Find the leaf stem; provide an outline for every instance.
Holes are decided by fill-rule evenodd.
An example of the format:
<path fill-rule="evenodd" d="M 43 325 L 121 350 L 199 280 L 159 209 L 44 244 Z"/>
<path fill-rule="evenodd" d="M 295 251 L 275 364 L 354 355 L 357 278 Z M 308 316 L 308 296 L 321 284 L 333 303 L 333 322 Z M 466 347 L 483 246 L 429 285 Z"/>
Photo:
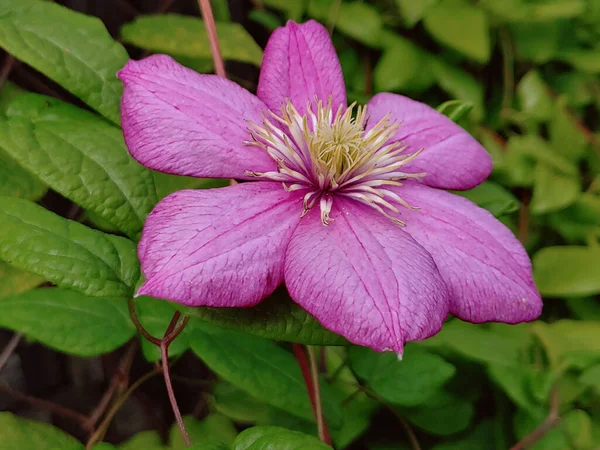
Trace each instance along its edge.
<path fill-rule="evenodd" d="M 206 28 L 210 43 L 213 60 L 216 74 L 222 77 L 226 77 L 226 73 L 222 55 L 220 50 L 219 41 L 211 5 L 209 0 L 198 0 L 198 4 L 200 8 L 201 12 Z"/>
<path fill-rule="evenodd" d="M 300 367 L 307 389 L 317 424 L 319 439 L 329 445 L 331 445 L 331 440 L 326 425 L 323 414 L 321 397 L 319 379 L 319 374 L 316 354 L 313 346 L 307 346 L 310 359 L 310 362 L 302 345 L 294 343 L 293 346 L 294 354 Z"/>

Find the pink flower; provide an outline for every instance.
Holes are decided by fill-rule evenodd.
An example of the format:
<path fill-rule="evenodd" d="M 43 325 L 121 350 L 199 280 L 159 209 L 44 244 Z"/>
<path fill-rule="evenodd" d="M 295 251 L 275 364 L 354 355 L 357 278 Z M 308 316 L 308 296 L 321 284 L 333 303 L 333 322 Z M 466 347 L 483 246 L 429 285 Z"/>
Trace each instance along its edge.
<path fill-rule="evenodd" d="M 221 189 L 180 191 L 162 200 L 148 217 L 139 246 L 139 255 L 146 281 L 137 293 L 167 299 L 193 306 L 249 307 L 259 303 L 284 281 L 292 298 L 325 326 L 356 344 L 402 353 L 404 342 L 423 339 L 438 332 L 448 312 L 470 322 L 498 321 L 510 323 L 533 320 L 541 313 L 541 300 L 533 282 L 529 257 L 510 231 L 485 210 L 442 189 L 470 189 L 488 177 L 493 166 L 487 153 L 467 132 L 428 106 L 399 95 L 385 93 L 374 96 L 365 108 L 348 107 L 340 65 L 326 28 L 313 21 L 301 25 L 291 22 L 274 32 L 265 51 L 257 97 L 227 79 L 188 70 L 166 56 L 153 56 L 140 61 L 131 61 L 118 73 L 125 86 L 122 102 L 123 130 L 130 153 L 148 168 L 180 175 L 231 178 L 253 181 Z"/>

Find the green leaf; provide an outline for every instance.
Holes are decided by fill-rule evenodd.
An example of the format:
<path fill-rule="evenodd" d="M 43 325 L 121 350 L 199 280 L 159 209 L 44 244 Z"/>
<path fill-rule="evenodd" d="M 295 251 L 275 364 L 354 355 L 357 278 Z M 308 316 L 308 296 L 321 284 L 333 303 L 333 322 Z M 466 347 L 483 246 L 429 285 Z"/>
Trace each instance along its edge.
<path fill-rule="evenodd" d="M 420 428 L 432 434 L 445 436 L 465 430 L 470 424 L 474 414 L 474 409 L 472 404 L 463 398 L 446 391 L 438 391 L 438 393 L 432 397 L 424 404 L 413 408 L 403 408 L 399 410 L 400 414 L 409 421 Z"/>
<path fill-rule="evenodd" d="M 423 21 L 425 28 L 433 38 L 442 44 L 451 48 L 480 63 L 487 63 L 490 57 L 491 50 L 489 24 L 485 12 L 481 9 L 461 0 L 445 0 L 428 9 Z"/>
<path fill-rule="evenodd" d="M 563 319 L 549 324 L 539 321 L 534 323 L 532 329 L 544 346 L 549 360 L 552 366 L 556 367 L 567 358 L 578 353 L 582 354 L 585 353 L 591 354 L 598 358 L 600 354 L 600 324 L 593 321 L 579 321 Z"/>
<path fill-rule="evenodd" d="M 23 89 L 17 85 L 7 80 L 3 84 L 0 89 L 0 113 L 4 114 L 10 103 L 21 95 L 27 92 Z"/>
<path fill-rule="evenodd" d="M 555 147 L 550 147 L 546 141 L 537 135 L 530 134 L 525 136 L 516 135 L 510 138 L 508 142 L 508 149 L 510 153 L 517 154 L 528 159 L 533 163 L 543 163 L 557 172 L 566 175 L 577 176 L 579 171 L 575 163 L 568 158 L 555 151 Z"/>
<path fill-rule="evenodd" d="M 229 181 L 225 179 L 195 178 L 196 177 L 177 176 L 159 172 L 152 172 L 156 188 L 156 192 L 159 200 L 174 192 L 185 189 L 206 189 L 210 188 L 223 187 L 228 185 Z"/>
<path fill-rule="evenodd" d="M 342 345 L 348 342 L 344 338 L 326 329 L 292 300 L 284 289 L 280 289 L 256 306 L 251 308 L 209 308 L 201 307 L 184 309 L 191 316 L 224 328 L 240 331 L 275 340 L 296 342 L 308 345 Z"/>
<path fill-rule="evenodd" d="M 538 403 L 530 389 L 533 372 L 531 368 L 523 365 L 510 365 L 493 363 L 488 366 L 488 373 L 490 377 L 497 385 L 515 404 L 529 411 L 533 411 L 538 407 Z"/>
<path fill-rule="evenodd" d="M 556 246 L 543 248 L 533 256 L 533 271 L 536 284 L 541 294 L 547 296 L 579 296 L 592 295 L 600 293 L 600 255 L 600 249 L 580 246 Z"/>
<path fill-rule="evenodd" d="M 300 369 L 293 355 L 280 347 L 272 341 L 243 333 L 226 330 L 204 324 L 194 323 L 191 339 L 191 348 L 207 365 L 223 379 L 235 385 L 254 397 L 305 420 L 314 421 L 313 413 Z M 340 413 L 334 404 L 328 402 L 329 394 L 324 383 L 322 391 L 325 414 L 329 425 L 334 428 L 340 425 Z"/>
<path fill-rule="evenodd" d="M 579 381 L 583 384 L 589 386 L 594 387 L 597 392 L 600 393 L 600 364 L 597 364 L 585 370 L 580 376 Z"/>
<path fill-rule="evenodd" d="M 130 236 L 136 237 L 142 227 L 146 216 L 157 202 L 156 192 L 151 172 L 135 161 L 127 152 L 121 130 L 93 114 L 58 100 L 35 94 L 26 94 L 13 102 L 7 112 L 8 121 L 0 123 L 0 141 L 7 152 L 25 168 L 38 177 L 56 191 L 87 209 L 92 210 Z"/>
<path fill-rule="evenodd" d="M 549 61 L 557 56 L 565 30 L 566 25 L 562 22 L 556 21 L 542 23 L 512 24 L 509 28 L 516 50 L 517 57 L 522 60 L 527 60 L 542 64 Z M 503 9 L 508 9 L 503 6 Z"/>
<path fill-rule="evenodd" d="M 468 359 L 485 364 L 494 363 L 505 365 L 518 364 L 523 349 L 529 342 L 529 326 L 524 324 L 517 325 L 495 324 L 491 325 L 473 324 L 457 320 L 453 320 L 444 325 L 440 333 L 423 343 L 425 346 L 448 348 Z"/>
<path fill-rule="evenodd" d="M 183 420 L 191 442 L 195 444 L 199 450 L 207 450 L 220 449 L 221 444 L 226 445 L 229 449 L 236 437 L 237 431 L 231 420 L 224 416 L 219 414 L 212 414 L 200 421 L 190 416 L 184 417 Z M 184 450 L 188 448 L 183 440 L 179 427 L 175 424 L 170 431 L 170 441 L 169 450 Z M 200 446 L 201 443 L 205 446 Z"/>
<path fill-rule="evenodd" d="M 261 25 L 271 32 L 283 24 L 281 20 L 275 13 L 268 11 L 264 9 L 254 9 L 249 12 L 248 17 L 251 20 Z"/>
<path fill-rule="evenodd" d="M 506 214 L 510 214 L 518 210 L 520 206 L 519 200 L 509 191 L 499 184 L 491 181 L 486 181 L 478 186 L 467 191 L 455 191 L 454 193 L 469 199 L 481 207 L 486 209 L 496 217 L 499 217 Z"/>
<path fill-rule="evenodd" d="M 600 74 L 600 47 L 598 46 L 592 49 L 570 49 L 561 51 L 557 56 L 557 58 L 571 65 L 582 72 L 592 74 Z"/>
<path fill-rule="evenodd" d="M 407 39 L 393 33 L 386 32 L 384 42 L 384 50 L 382 55 L 376 65 L 373 74 L 375 89 L 378 92 L 388 92 L 412 90 L 423 90 L 428 88 L 434 81 L 433 74 L 430 68 L 429 57 L 424 51 Z"/>
<path fill-rule="evenodd" d="M 492 424 L 489 420 L 481 423 L 471 432 L 465 437 L 459 440 L 455 440 L 438 444 L 431 448 L 431 450 L 479 450 L 491 448 L 489 445 L 494 439 Z"/>
<path fill-rule="evenodd" d="M 325 450 L 333 448 L 318 440 L 316 437 L 278 427 L 255 427 L 245 430 L 239 434 L 232 446 L 232 450 L 304 450 L 308 449 L 315 450 Z"/>
<path fill-rule="evenodd" d="M 135 299 L 136 312 L 140 321 L 144 327 L 151 335 L 159 337 L 164 336 L 166 330 L 175 312 L 177 311 L 171 303 L 167 301 L 144 296 L 140 296 Z M 189 336 L 190 332 L 187 326 L 169 346 L 169 357 L 177 356 L 188 350 L 189 346 Z M 148 361 L 153 362 L 160 360 L 161 354 L 159 348 L 142 337 L 140 337 L 141 345 L 144 356 Z"/>
<path fill-rule="evenodd" d="M 406 26 L 411 28 L 418 23 L 433 6 L 440 2 L 440 0 L 396 0 L 396 3 L 404 19 Z"/>
<path fill-rule="evenodd" d="M 115 350 L 129 340 L 135 333 L 135 328 L 130 320 L 125 298 L 93 298 L 76 292 L 58 288 L 43 288 L 4 298 L 0 302 L 0 326 L 24 333 L 25 335 L 59 351 L 79 356 L 95 356 Z"/>
<path fill-rule="evenodd" d="M 25 292 L 35 287 L 44 282 L 44 278 L 37 275 L 26 271 L 20 270 L 0 260 L 0 300 L 1 298 Z"/>
<path fill-rule="evenodd" d="M 0 258 L 21 269 L 30 271 L 57 285 L 97 297 L 128 297 L 132 295 L 134 286 L 139 277 L 139 264 L 137 260 L 135 244 L 130 240 L 96 231 L 78 223 L 60 217 L 29 201 L 4 197 L 0 197 Z"/>
<path fill-rule="evenodd" d="M 211 59 L 210 43 L 204 23 L 196 17 L 173 14 L 155 15 L 139 16 L 132 22 L 123 26 L 121 30 L 122 39 L 127 43 L 149 50 L 155 53 L 164 53 L 192 58 Z M 233 60 L 250 63 L 260 67 L 262 59 L 262 50 L 247 31 L 240 24 L 228 22 L 219 22 L 217 26 L 220 49 L 225 60 Z"/>
<path fill-rule="evenodd" d="M 47 188 L 43 182 L 26 171 L 13 159 L 3 150 L 0 147 L 0 196 L 18 197 L 34 201 L 38 201 L 45 195 Z M 2 122 L 0 122 L 0 127 L 2 126 Z"/>
<path fill-rule="evenodd" d="M 563 209 L 574 203 L 581 192 L 581 189 L 579 177 L 575 175 L 566 175 L 562 174 L 542 163 L 536 166 L 534 186 L 533 194 L 530 205 L 530 210 L 532 214 L 537 215 L 545 214 Z"/>
<path fill-rule="evenodd" d="M 440 87 L 454 98 L 473 104 L 472 118 L 476 121 L 481 120 L 485 115 L 483 86 L 479 83 L 469 74 L 458 67 L 450 64 L 440 58 L 436 58 L 431 56 L 431 68 L 436 79 Z"/>
<path fill-rule="evenodd" d="M 588 146 L 588 140 L 577 123 L 574 116 L 568 110 L 566 106 L 566 99 L 563 98 L 556 102 L 553 119 L 549 124 L 548 129 L 553 150 L 557 153 L 572 161 L 579 160 L 584 154 Z"/>
<path fill-rule="evenodd" d="M 312 17 L 324 23 L 328 23 L 333 21 L 336 30 L 365 45 L 370 47 L 381 48 L 381 37 L 383 30 L 383 22 L 381 16 L 373 6 L 359 1 L 347 1 L 341 2 L 337 0 L 310 0 L 308 4 L 308 14 Z"/>
<path fill-rule="evenodd" d="M 459 100 L 450 100 L 443 103 L 436 108 L 437 111 L 445 115 L 457 124 L 463 118 L 468 116 L 469 112 L 473 109 L 473 104 Z"/>
<path fill-rule="evenodd" d="M 381 16 L 373 6 L 357 1 L 342 2 L 339 7 L 339 11 L 337 19 L 335 22 L 336 29 L 366 46 L 379 48 L 381 43 L 381 35 L 383 28 L 383 24 Z"/>
<path fill-rule="evenodd" d="M 165 446 L 163 445 L 162 440 L 158 432 L 154 431 L 143 431 L 145 432 L 138 433 L 124 443 L 119 446 L 119 450 L 164 450 Z"/>
<path fill-rule="evenodd" d="M 517 94 L 521 109 L 525 113 L 529 116 L 539 121 L 546 121 L 553 117 L 553 102 L 547 86 L 537 71 L 532 70 L 522 78 L 517 86 Z"/>
<path fill-rule="evenodd" d="M 287 19 L 299 22 L 301 21 L 303 14 L 306 9 L 306 0 L 263 0 L 264 5 L 277 10 L 283 11 L 285 14 Z"/>
<path fill-rule="evenodd" d="M 7 412 L 0 412 L 0 436 L 2 436 L 2 450 L 83 450 L 84 446 L 75 438 L 48 424 L 27 419 L 22 418 Z"/>
<path fill-rule="evenodd" d="M 349 355 L 352 367 L 358 376 L 366 381 L 370 389 L 389 402 L 405 406 L 413 406 L 422 404 L 437 393 L 440 389 L 455 373 L 455 367 L 436 355 L 413 346 L 407 346 L 401 362 L 395 353 L 378 353 L 364 347 L 351 347 Z M 408 385 L 411 389 L 405 389 Z"/>
<path fill-rule="evenodd" d="M 81 14 L 52 2 L 37 0 L 4 0 L 0 6 L 0 46 L 16 57 L 50 78 L 81 99 L 91 107 L 116 124 L 120 123 L 119 103 L 122 91 L 122 85 L 115 74 L 129 59 L 127 53 L 121 44 L 112 39 L 100 19 Z"/>
<path fill-rule="evenodd" d="M 550 215 L 549 218 L 553 228 L 563 235 L 567 240 L 583 242 L 591 236 L 600 236 L 600 197 L 589 193 L 582 193 L 574 203 L 567 208 Z"/>
<path fill-rule="evenodd" d="M 220 413 L 240 423 L 254 423 L 265 419 L 269 409 L 274 408 L 249 395 L 232 384 L 220 381 L 213 388 L 214 408 Z"/>

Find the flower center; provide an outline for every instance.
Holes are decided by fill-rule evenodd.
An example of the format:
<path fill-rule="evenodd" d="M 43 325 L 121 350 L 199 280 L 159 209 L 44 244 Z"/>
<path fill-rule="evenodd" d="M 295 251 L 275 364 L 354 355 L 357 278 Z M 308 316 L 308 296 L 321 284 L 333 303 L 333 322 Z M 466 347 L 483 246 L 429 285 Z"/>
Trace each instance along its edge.
<path fill-rule="evenodd" d="M 326 106 L 319 100 L 314 108 L 309 103 L 306 115 L 301 115 L 289 100 L 282 106 L 281 116 L 270 113 L 271 118 L 265 117 L 262 127 L 250 122 L 251 141 L 245 143 L 263 148 L 277 163 L 278 171 L 264 173 L 246 172 L 250 175 L 274 181 L 281 181 L 286 190 L 307 190 L 304 199 L 304 214 L 319 202 L 322 222 L 325 226 L 332 220 L 329 216 L 335 195 L 354 199 L 372 207 L 397 224 L 403 226 L 404 222 L 397 217 L 400 213 L 398 205 L 413 209 L 398 194 L 388 188 L 402 185 L 401 180 L 412 178 L 421 179 L 425 173 L 406 173 L 401 168 L 416 158 L 422 150 L 409 154 L 402 154 L 407 147 L 399 141 L 390 142 L 397 133 L 400 123 L 389 122 L 389 115 L 370 128 L 367 127 L 367 107 L 358 106 L 354 116 L 355 104 L 345 109 L 341 105 L 334 113 L 330 98 Z"/>

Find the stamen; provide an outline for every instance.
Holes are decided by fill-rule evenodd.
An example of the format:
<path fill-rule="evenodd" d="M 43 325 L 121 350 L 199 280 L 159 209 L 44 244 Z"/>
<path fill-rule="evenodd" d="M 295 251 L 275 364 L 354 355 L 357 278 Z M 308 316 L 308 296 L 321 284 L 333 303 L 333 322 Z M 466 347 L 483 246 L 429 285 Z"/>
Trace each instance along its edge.
<path fill-rule="evenodd" d="M 417 208 L 407 203 L 396 191 L 391 191 L 390 187 L 400 188 L 403 184 L 399 180 L 413 179 L 420 180 L 427 174 L 404 172 L 403 167 L 409 164 L 423 152 L 422 148 L 411 154 L 402 153 L 408 148 L 401 141 L 393 141 L 399 129 L 401 122 L 391 122 L 389 113 L 367 130 L 367 107 L 353 104 L 346 108 L 341 104 L 334 111 L 331 96 L 325 104 L 315 96 L 315 101 L 308 104 L 304 115 L 300 114 L 289 99 L 283 104 L 280 115 L 270 112 L 264 118 L 262 126 L 249 122 L 250 140 L 243 143 L 265 150 L 277 164 L 277 171 L 245 173 L 250 176 L 281 182 L 286 191 L 308 190 L 303 199 L 304 209 L 302 217 L 319 201 L 322 224 L 326 226 L 334 219 L 330 217 L 335 197 L 341 195 L 356 200 L 373 208 L 397 225 L 404 226 L 404 222 L 397 217 L 401 207 L 413 210 Z"/>

